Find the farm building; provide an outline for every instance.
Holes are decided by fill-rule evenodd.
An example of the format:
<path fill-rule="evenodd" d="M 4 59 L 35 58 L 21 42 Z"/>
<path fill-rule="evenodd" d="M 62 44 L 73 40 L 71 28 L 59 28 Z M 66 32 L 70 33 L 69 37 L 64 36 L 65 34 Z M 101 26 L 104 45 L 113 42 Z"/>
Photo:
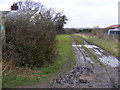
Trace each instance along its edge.
<path fill-rule="evenodd" d="M 120 25 L 112 25 L 108 27 L 107 26 L 108 34 L 108 35 L 112 34 L 113 35 L 120 35 Z"/>

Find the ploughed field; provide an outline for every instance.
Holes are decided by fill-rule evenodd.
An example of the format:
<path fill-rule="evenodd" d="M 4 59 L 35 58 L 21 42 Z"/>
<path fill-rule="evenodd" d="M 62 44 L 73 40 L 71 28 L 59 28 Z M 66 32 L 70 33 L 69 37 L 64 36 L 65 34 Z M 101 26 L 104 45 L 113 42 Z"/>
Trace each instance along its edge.
<path fill-rule="evenodd" d="M 119 64 L 119 60 L 117 58 L 113 56 L 109 53 L 97 46 L 87 42 L 87 41 L 82 38 L 79 38 L 79 40 L 76 36 L 72 36 L 72 41 L 73 41 L 72 45 L 75 55 L 76 63 L 75 67 L 71 69 L 71 70 L 67 72 L 63 75 L 58 78 L 55 78 L 51 81 L 50 86 L 50 87 L 63 88 L 117 88 L 119 83 L 118 82 L 119 72 L 118 68 Z"/>

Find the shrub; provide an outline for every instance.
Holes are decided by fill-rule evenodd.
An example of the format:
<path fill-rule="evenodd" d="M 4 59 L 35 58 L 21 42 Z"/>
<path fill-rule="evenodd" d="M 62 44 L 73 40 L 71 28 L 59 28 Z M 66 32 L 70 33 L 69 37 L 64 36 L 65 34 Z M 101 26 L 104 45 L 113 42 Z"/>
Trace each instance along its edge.
<path fill-rule="evenodd" d="M 47 24 L 40 19 L 40 21 L 37 17 L 38 20 L 33 23 L 34 22 L 30 22 L 30 20 L 26 18 L 13 18 L 11 19 L 7 19 L 6 24 L 6 43 L 3 48 L 3 59 L 6 60 L 13 60 L 16 64 L 16 66 L 24 66 L 32 68 L 33 67 L 41 67 L 41 66 L 49 64 L 54 62 L 55 59 L 54 59 L 56 52 L 56 43 L 55 36 L 56 36 L 54 27 L 52 23 L 48 21 L 47 20 Z"/>

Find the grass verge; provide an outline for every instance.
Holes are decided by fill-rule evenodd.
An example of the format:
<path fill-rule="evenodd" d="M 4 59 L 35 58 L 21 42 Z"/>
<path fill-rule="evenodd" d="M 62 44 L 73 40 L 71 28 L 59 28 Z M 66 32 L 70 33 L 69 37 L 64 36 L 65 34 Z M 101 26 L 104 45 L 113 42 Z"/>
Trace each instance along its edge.
<path fill-rule="evenodd" d="M 58 40 L 57 46 L 57 50 L 59 54 L 58 55 L 55 63 L 46 67 L 38 68 L 35 69 L 25 73 L 23 73 L 24 68 L 20 73 L 15 73 L 17 72 L 13 71 L 9 73 L 5 73 L 2 78 L 3 82 L 2 81 L 3 85 L 2 83 L 3 88 L 12 88 L 21 87 L 33 85 L 33 86 L 39 83 L 42 83 L 43 81 L 50 80 L 53 78 L 58 77 L 68 70 L 73 67 L 75 63 L 74 56 L 72 49 L 71 43 L 71 39 L 70 35 L 59 35 L 55 38 Z"/>
<path fill-rule="evenodd" d="M 84 40 L 83 42 L 82 38 L 79 37 L 81 36 L 73 35 L 72 36 L 79 44 L 84 45 Z"/>

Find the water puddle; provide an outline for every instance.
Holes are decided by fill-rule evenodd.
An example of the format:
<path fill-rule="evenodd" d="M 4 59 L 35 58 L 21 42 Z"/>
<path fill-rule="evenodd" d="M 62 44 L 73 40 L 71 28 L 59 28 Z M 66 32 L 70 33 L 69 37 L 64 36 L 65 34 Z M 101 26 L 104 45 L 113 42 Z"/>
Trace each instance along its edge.
<path fill-rule="evenodd" d="M 113 56 L 104 56 L 100 58 L 99 58 L 102 62 L 102 63 L 110 65 L 112 67 L 117 67 L 119 64 L 119 60 Z"/>
<path fill-rule="evenodd" d="M 92 50 L 91 48 L 91 52 L 95 54 L 96 55 L 102 56 L 104 54 L 102 53 L 104 52 L 98 51 L 102 49 L 96 50 L 98 49 L 93 48 Z"/>
<path fill-rule="evenodd" d="M 86 60 L 90 62 L 91 63 L 95 63 L 90 59 L 92 58 L 86 57 Z"/>
<path fill-rule="evenodd" d="M 94 45 L 72 45 L 72 46 L 77 48 L 78 47 L 84 47 L 89 48 L 89 49 L 93 54 L 97 56 L 100 61 L 104 64 L 107 64 L 111 66 L 112 67 L 117 67 L 118 66 L 120 62 L 119 61 L 116 57 L 109 55 L 105 55 L 106 51 Z M 91 62 L 91 63 L 95 63 L 90 59 L 92 58 L 85 57 L 86 59 L 87 60 Z M 83 58 L 83 57 L 82 56 L 82 58 Z"/>
<path fill-rule="evenodd" d="M 94 45 L 71 45 L 74 47 L 81 47 L 92 48 L 100 48 Z"/>
<path fill-rule="evenodd" d="M 119 65 L 119 61 L 116 57 L 112 56 L 109 54 L 105 55 L 105 53 L 108 53 L 100 48 L 99 49 L 99 50 L 94 48 L 90 50 L 92 51 L 92 53 L 97 56 L 100 61 L 104 64 L 107 64 L 111 66 L 112 67 L 117 67 Z"/>
<path fill-rule="evenodd" d="M 74 47 L 82 47 L 84 45 L 71 45 Z"/>

